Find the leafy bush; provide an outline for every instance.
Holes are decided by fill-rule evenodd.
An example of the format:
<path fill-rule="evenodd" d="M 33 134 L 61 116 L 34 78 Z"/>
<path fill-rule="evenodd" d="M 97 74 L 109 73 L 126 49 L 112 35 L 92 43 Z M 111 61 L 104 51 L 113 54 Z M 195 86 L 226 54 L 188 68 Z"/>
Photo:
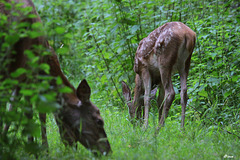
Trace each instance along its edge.
<path fill-rule="evenodd" d="M 197 42 L 192 59 L 191 67 L 188 81 L 189 103 L 188 116 L 194 118 L 199 111 L 199 117 L 209 124 L 218 123 L 226 124 L 238 123 L 239 115 L 239 81 L 239 49 L 238 45 L 239 39 L 239 27 L 240 17 L 235 13 L 239 12 L 239 3 L 233 0 L 229 1 L 208 1 L 200 2 L 196 0 L 186 1 L 140 1 L 116 0 L 105 3 L 105 1 L 62 1 L 51 2 L 43 0 L 36 2 L 40 6 L 38 9 L 43 20 L 51 34 L 51 41 L 58 50 L 63 70 L 73 82 L 79 79 L 86 77 L 90 82 L 94 92 L 95 101 L 110 107 L 125 108 L 121 93 L 121 80 L 128 81 L 134 88 L 134 79 L 133 62 L 136 49 L 140 40 L 145 37 L 152 31 L 159 26 L 169 21 L 182 21 L 195 31 L 197 35 Z M 179 93 L 180 88 L 178 75 L 174 75 L 175 91 Z M 55 34 L 62 26 L 66 32 L 56 36 Z M 180 96 L 177 95 L 173 106 L 179 105 L 179 100 Z M 177 111 L 169 111 L 172 113 L 179 113 L 179 107 L 178 106 Z M 208 120 L 213 118 L 213 122 Z M 64 46 L 67 48 L 60 48 Z"/>
<path fill-rule="evenodd" d="M 28 137 L 40 137 L 40 126 L 37 120 L 37 113 L 51 113 L 60 107 L 56 102 L 56 97 L 58 88 L 54 88 L 49 84 L 54 78 L 48 75 L 50 71 L 50 67 L 45 63 L 41 63 L 46 56 L 49 55 L 48 51 L 41 46 L 32 46 L 33 48 L 24 51 L 24 55 L 28 61 L 21 61 L 20 68 L 15 69 L 10 67 L 16 67 L 12 64 L 19 65 L 12 62 L 16 59 L 12 56 L 16 55 L 19 61 L 21 56 L 15 52 L 15 48 L 22 47 L 22 49 L 26 49 L 26 43 L 30 37 L 32 41 L 33 39 L 44 35 L 42 24 L 38 22 L 31 24 L 23 20 L 27 18 L 34 18 L 36 15 L 31 14 L 32 9 L 31 7 L 21 8 L 22 4 L 14 4 L 4 3 L 6 9 L 10 12 L 9 16 L 1 14 L 0 54 L 0 61 L 1 65 L 0 71 L 1 75 L 0 80 L 0 118 L 1 116 L 0 123 L 1 134 L 0 141 L 1 150 L 0 159 L 15 159 L 20 149 L 28 153 L 32 153 L 37 154 L 42 149 L 40 143 L 27 141 Z M 9 130 L 4 130 L 5 126 L 10 126 Z M 34 117 L 33 119 L 29 119 L 28 117 Z"/>

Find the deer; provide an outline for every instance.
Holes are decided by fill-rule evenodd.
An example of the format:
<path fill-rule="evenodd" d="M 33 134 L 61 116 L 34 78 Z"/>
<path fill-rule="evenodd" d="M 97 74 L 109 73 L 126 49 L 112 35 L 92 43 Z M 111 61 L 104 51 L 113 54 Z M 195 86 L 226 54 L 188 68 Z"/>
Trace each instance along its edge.
<path fill-rule="evenodd" d="M 71 91 L 67 93 L 57 93 L 57 102 L 61 107 L 54 114 L 59 130 L 61 138 L 65 146 L 72 146 L 78 142 L 79 142 L 85 147 L 95 153 L 107 154 L 111 151 L 111 147 L 104 129 L 104 121 L 100 114 L 99 108 L 91 102 L 90 98 L 91 94 L 91 88 L 85 79 L 81 81 L 76 89 L 68 80 L 61 70 L 60 64 L 57 55 L 54 50 L 49 44 L 45 36 L 42 35 L 35 38 L 27 37 L 21 38 L 13 45 L 8 53 L 4 53 L 5 59 L 11 59 L 10 63 L 5 66 L 7 67 L 4 71 L 1 67 L 0 74 L 0 83 L 11 76 L 8 76 L 19 68 L 28 68 L 27 63 L 28 59 L 24 52 L 27 50 L 32 50 L 34 54 L 40 58 L 39 63 L 46 63 L 50 66 L 50 71 L 49 75 L 53 77 L 60 77 L 64 86 L 68 87 Z M 18 21 L 33 24 L 37 22 L 42 23 L 40 17 L 37 12 L 32 0 L 6 0 L 0 3 L 0 14 L 8 16 L 8 22 L 10 23 Z M 46 128 L 46 113 L 39 113 L 41 125 L 42 145 L 48 147 Z M 17 5 L 21 4 L 22 2 L 22 8 L 28 7 L 32 7 L 32 11 L 28 14 L 36 16 L 28 16 L 22 17 L 22 13 L 19 13 L 19 16 L 12 15 L 11 11 Z M 35 45 L 42 46 L 51 53 L 49 55 L 41 57 L 39 51 L 33 50 Z M 18 96 L 21 89 L 20 85 L 13 89 L 13 96 Z M 27 78 L 24 74 L 16 79 L 20 82 L 27 82 Z M 7 133 L 10 125 L 5 125 L 3 133 Z M 57 87 L 56 80 L 50 83 L 53 87 Z M 5 4 L 12 5 L 11 10 L 5 8 Z M 32 113 L 26 113 L 27 118 L 32 118 Z M 4 37 L 0 42 L 0 50 L 4 42 Z M 26 30 L 31 30 L 31 27 L 25 27 Z M 33 141 L 33 137 L 29 137 L 29 141 Z M 14 108 L 18 106 L 10 106 Z M 41 74 L 48 74 L 46 73 L 38 73 Z"/>
<path fill-rule="evenodd" d="M 131 92 L 129 87 L 126 82 L 122 81 L 122 91 L 124 99 L 127 101 L 127 105 L 129 109 L 130 118 L 133 119 L 135 118 L 138 119 L 142 118 L 142 111 L 143 113 L 143 118 L 144 122 L 143 126 L 145 129 L 148 127 L 148 123 L 150 104 L 150 100 L 151 90 L 157 85 L 159 89 L 159 94 L 157 98 L 158 110 L 159 114 L 157 131 L 164 126 L 170 108 L 175 97 L 175 92 L 173 88 L 172 80 L 171 76 L 174 72 L 178 71 L 180 76 L 181 92 L 180 91 L 182 111 L 181 116 L 181 127 L 184 128 L 185 114 L 188 96 L 187 95 L 187 79 L 189 71 L 191 59 L 192 54 L 195 46 L 196 36 L 195 32 L 193 31 L 187 26 L 181 22 L 169 22 L 154 30 L 146 37 L 140 41 L 139 45 L 135 54 L 134 65 L 134 72 L 136 73 L 135 80 L 134 97 L 131 101 Z M 144 106 L 144 109 L 141 108 Z"/>

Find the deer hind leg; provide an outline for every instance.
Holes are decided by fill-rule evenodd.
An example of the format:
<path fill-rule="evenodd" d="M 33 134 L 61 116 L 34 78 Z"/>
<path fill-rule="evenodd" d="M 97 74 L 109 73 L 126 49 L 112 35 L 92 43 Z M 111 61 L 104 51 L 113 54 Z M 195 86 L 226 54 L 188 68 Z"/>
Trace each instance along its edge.
<path fill-rule="evenodd" d="M 160 121 L 162 114 L 163 108 L 163 104 L 165 95 L 163 86 L 162 85 L 161 83 L 159 86 L 159 94 L 157 100 L 158 109 L 159 115 L 159 121 Z"/>
<path fill-rule="evenodd" d="M 188 97 L 187 94 L 187 78 L 190 65 L 190 63 L 191 55 L 187 60 L 184 67 L 183 66 L 179 72 L 180 74 L 181 91 L 180 93 L 181 99 L 182 112 L 181 117 L 181 126 L 183 129 L 184 125 L 185 117 L 185 113 L 187 102 Z"/>
<path fill-rule="evenodd" d="M 181 98 L 182 114 L 181 115 L 181 127 L 184 127 L 185 115 L 186 106 L 187 102 L 187 87 L 186 83 L 187 79 L 186 79 L 187 77 L 185 72 L 181 72 L 180 75 L 181 86 L 181 90 L 180 94 Z"/>
<path fill-rule="evenodd" d="M 149 109 L 150 107 L 150 101 L 151 85 L 151 76 L 148 70 L 146 68 L 142 73 L 142 78 L 144 86 L 145 91 L 144 96 L 144 126 L 142 126 L 146 129 L 148 126 Z"/>
<path fill-rule="evenodd" d="M 160 71 L 161 77 L 162 85 L 164 89 L 165 98 L 164 101 L 163 106 L 162 115 L 159 122 L 159 128 L 157 129 L 160 129 L 160 127 L 164 126 L 165 120 L 166 119 L 170 108 L 175 96 L 175 94 L 172 83 L 171 76 L 171 67 L 167 66 L 169 67 L 160 67 Z"/>

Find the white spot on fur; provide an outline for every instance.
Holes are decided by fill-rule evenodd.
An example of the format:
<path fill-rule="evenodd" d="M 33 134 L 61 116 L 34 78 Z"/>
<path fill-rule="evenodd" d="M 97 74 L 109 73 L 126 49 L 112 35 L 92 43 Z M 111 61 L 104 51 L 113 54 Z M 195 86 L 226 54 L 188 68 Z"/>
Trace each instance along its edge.
<path fill-rule="evenodd" d="M 78 107 L 80 107 L 82 105 L 81 101 L 78 101 L 77 106 Z"/>
<path fill-rule="evenodd" d="M 178 22 L 177 24 L 179 29 L 181 29 L 182 28 L 180 23 Z"/>

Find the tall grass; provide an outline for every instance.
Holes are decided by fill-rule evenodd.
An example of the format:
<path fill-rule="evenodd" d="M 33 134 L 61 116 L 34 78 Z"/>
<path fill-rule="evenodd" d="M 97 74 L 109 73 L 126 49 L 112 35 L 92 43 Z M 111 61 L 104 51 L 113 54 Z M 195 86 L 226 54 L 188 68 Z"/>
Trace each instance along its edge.
<path fill-rule="evenodd" d="M 223 131 L 218 127 L 207 127 L 201 124 L 201 122 L 196 120 L 191 121 L 187 117 L 186 122 L 185 131 L 182 131 L 180 127 L 180 120 L 169 117 L 167 118 L 165 127 L 160 130 L 158 134 L 155 134 L 157 122 L 157 116 L 151 112 L 150 117 L 150 124 L 148 129 L 144 130 L 138 126 L 133 126 L 128 119 L 128 114 L 126 110 L 119 110 L 106 108 L 101 110 L 101 113 L 105 121 L 105 129 L 112 147 L 113 153 L 107 156 L 96 157 L 92 154 L 80 144 L 78 144 L 78 149 L 67 147 L 66 149 L 60 139 L 57 126 L 52 115 L 48 115 L 48 137 L 50 148 L 49 156 L 42 154 L 39 159 L 125 159 L 123 160 L 130 159 L 184 159 L 220 159 L 229 158 L 240 159 L 240 140 L 235 136 Z"/>

